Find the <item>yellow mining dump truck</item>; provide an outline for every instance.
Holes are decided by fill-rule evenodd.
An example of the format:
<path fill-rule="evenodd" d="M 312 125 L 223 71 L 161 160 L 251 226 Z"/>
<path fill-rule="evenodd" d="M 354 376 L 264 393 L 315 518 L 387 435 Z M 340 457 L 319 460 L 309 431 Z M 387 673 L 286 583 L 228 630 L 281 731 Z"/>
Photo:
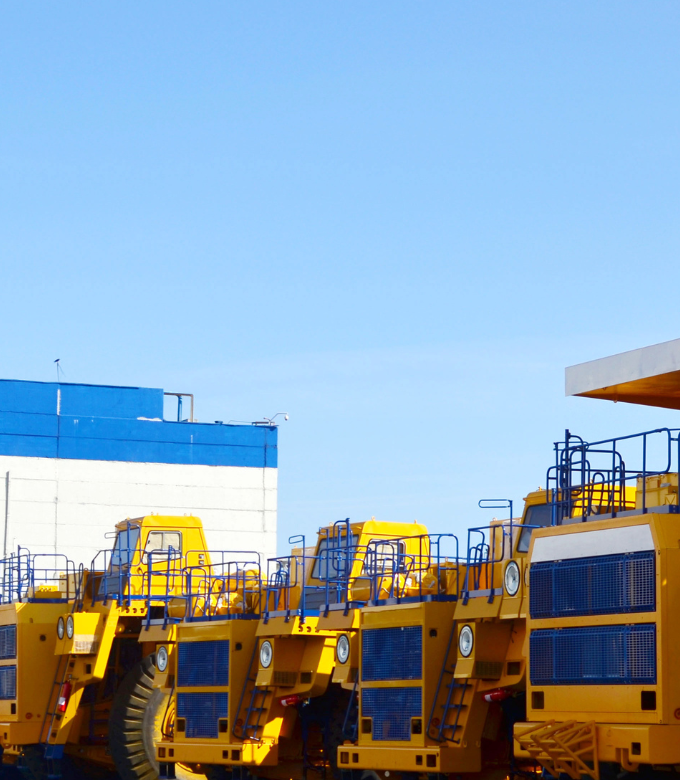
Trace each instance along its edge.
<path fill-rule="evenodd" d="M 553 776 L 598 779 L 633 772 L 638 776 L 676 776 L 680 763 L 680 665 L 678 661 L 678 605 L 680 601 L 680 524 L 678 500 L 678 430 L 664 429 L 612 440 L 589 443 L 570 434 L 557 446 L 558 458 L 551 474 L 551 498 L 557 526 L 535 533 L 530 554 L 530 586 L 526 650 L 529 668 L 527 718 L 514 729 L 516 755 L 534 760 Z M 591 507 L 592 484 L 607 484 L 608 500 Z M 575 503 L 580 503 L 580 517 L 572 517 Z"/>
<path fill-rule="evenodd" d="M 230 773 L 287 779 L 304 777 L 311 770 L 323 775 L 332 774 L 354 681 L 345 674 L 334 678 L 337 662 L 346 662 L 353 635 L 358 628 L 358 608 L 380 593 L 385 598 L 393 587 L 416 590 L 428 585 L 429 580 L 419 581 L 415 575 L 406 582 L 401 573 L 376 575 L 392 559 L 394 546 L 413 556 L 427 530 L 420 524 L 387 523 L 373 520 L 362 523 L 340 522 L 320 530 L 316 546 L 307 548 L 303 536 L 289 540 L 295 547 L 289 556 L 269 560 L 261 590 L 249 594 L 244 580 L 234 577 L 234 598 L 247 604 L 244 614 L 202 615 L 191 612 L 177 628 L 177 646 L 170 669 L 177 720 L 174 733 L 165 735 L 156 745 L 163 776 L 174 777 L 177 764 L 197 765 L 211 777 Z M 196 593 L 188 593 L 188 602 L 195 601 Z M 199 668 L 194 658 L 206 659 Z M 186 666 L 198 670 L 190 675 Z"/>
<path fill-rule="evenodd" d="M 258 623 L 265 607 L 266 587 L 262 580 L 260 556 L 255 552 L 225 552 L 220 555 L 213 553 L 213 563 L 190 567 L 186 571 L 186 590 L 182 599 L 176 600 L 181 608 L 181 622 L 173 601 L 169 606 L 168 620 L 175 624 L 173 633 L 176 643 L 161 646 L 155 655 L 157 668 L 154 684 L 169 701 L 174 723 L 155 736 L 157 758 L 163 776 L 181 776 L 188 771 L 206 772 L 210 778 L 219 774 L 218 766 L 224 759 L 237 764 L 248 747 L 232 736 L 246 690 L 250 692 L 249 680 L 256 648 Z"/>
<path fill-rule="evenodd" d="M 157 642 L 167 642 L 172 629 L 162 618 L 172 597 L 184 593 L 183 568 L 209 562 L 201 523 L 198 518 L 150 516 L 117 524 L 114 548 L 99 554 L 88 571 L 60 557 L 29 556 L 23 552 L 3 562 L 3 602 L 0 611 L 0 740 L 6 761 L 17 759 L 17 766 L 32 778 L 54 777 L 83 763 L 117 771 L 122 778 L 136 779 L 157 777 L 152 739 L 145 736 L 145 725 L 151 722 L 158 730 L 165 714 L 161 693 L 153 692 L 154 658 Z"/>
<path fill-rule="evenodd" d="M 433 575 L 434 587 L 429 591 L 367 605 L 360 610 L 360 630 L 344 663 L 348 679 L 356 679 L 356 705 L 348 713 L 344 744 L 338 748 L 338 764 L 348 778 L 402 777 L 456 775 L 483 772 L 505 777 L 512 768 L 512 723 L 523 717 L 525 677 L 523 649 L 525 614 L 525 562 L 533 529 L 551 523 L 550 507 L 546 506 L 545 490 L 527 496 L 522 518 L 469 530 L 467 557 L 444 557 L 441 546 L 452 541 L 441 536 L 429 538 L 420 557 L 393 561 L 394 570 L 404 570 L 404 577 L 415 566 Z"/>

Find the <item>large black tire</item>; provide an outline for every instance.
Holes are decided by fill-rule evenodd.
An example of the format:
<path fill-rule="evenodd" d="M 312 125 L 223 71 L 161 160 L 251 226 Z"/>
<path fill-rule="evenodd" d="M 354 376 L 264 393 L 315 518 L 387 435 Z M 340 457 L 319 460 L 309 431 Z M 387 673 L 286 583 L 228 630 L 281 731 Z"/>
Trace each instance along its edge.
<path fill-rule="evenodd" d="M 163 723 L 167 715 L 168 697 L 161 690 L 153 687 L 155 672 L 155 657 L 151 655 L 143 659 L 130 670 L 116 691 L 109 719 L 109 747 L 111 755 L 121 780 L 158 780 L 159 768 L 155 755 L 155 741 L 160 740 Z M 204 775 L 198 774 L 180 765 L 176 765 L 176 777 L 180 780 L 204 780 Z"/>

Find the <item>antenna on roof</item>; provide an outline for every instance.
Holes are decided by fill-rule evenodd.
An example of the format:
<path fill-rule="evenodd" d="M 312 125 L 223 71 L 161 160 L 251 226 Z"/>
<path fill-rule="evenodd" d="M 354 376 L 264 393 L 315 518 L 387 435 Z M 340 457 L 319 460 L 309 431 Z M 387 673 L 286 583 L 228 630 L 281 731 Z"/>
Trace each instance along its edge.
<path fill-rule="evenodd" d="M 61 381 L 61 377 L 65 375 L 60 365 L 60 359 L 53 360 L 56 365 L 57 376 L 57 380 L 58 384 Z"/>
<path fill-rule="evenodd" d="M 284 420 L 288 421 L 289 417 L 288 413 L 280 412 L 276 414 L 271 418 L 264 417 L 262 421 L 255 421 L 251 423 L 251 425 L 260 426 L 275 426 L 274 420 L 279 416 L 284 416 Z"/>

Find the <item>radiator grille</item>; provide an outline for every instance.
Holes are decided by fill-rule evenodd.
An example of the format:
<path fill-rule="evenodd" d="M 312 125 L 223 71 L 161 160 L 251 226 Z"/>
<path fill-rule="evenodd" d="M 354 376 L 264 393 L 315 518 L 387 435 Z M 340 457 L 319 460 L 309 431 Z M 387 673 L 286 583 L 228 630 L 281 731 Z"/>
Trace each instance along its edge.
<path fill-rule="evenodd" d="M 228 718 L 228 693 L 177 693 L 177 716 L 186 719 L 186 729 L 185 734 L 187 738 L 218 738 L 218 719 L 223 718 Z"/>
<path fill-rule="evenodd" d="M 0 626 L 0 660 L 11 659 L 16 658 L 16 625 L 6 625 L 4 626 Z"/>
<path fill-rule="evenodd" d="M 0 700 L 15 699 L 16 697 L 16 666 L 8 666 L 0 667 Z"/>
<path fill-rule="evenodd" d="M 602 556 L 532 564 L 530 571 L 530 612 L 533 619 L 556 617 L 655 611 L 655 555 L 654 550 L 634 553 Z"/>
<path fill-rule="evenodd" d="M 400 688 L 374 688 L 362 690 L 362 717 L 371 717 L 373 721 L 372 740 L 377 741 L 409 741 L 411 737 L 411 719 L 422 717 L 422 689 L 418 687 L 404 687 Z"/>
<path fill-rule="evenodd" d="M 297 681 L 297 673 L 289 671 L 280 671 L 274 671 L 272 681 L 274 685 L 279 685 L 283 687 L 294 687 Z"/>
<path fill-rule="evenodd" d="M 409 626 L 374 629 L 363 629 L 362 634 L 362 680 L 367 681 L 400 680 L 414 680 L 422 678 L 422 626 Z"/>
<path fill-rule="evenodd" d="M 540 630 L 532 631 L 530 639 L 530 676 L 532 685 L 656 684 L 656 626 L 649 625 L 605 626 Z"/>
<path fill-rule="evenodd" d="M 481 661 L 475 661 L 475 676 L 484 679 L 500 679 L 503 671 L 503 662 Z"/>
<path fill-rule="evenodd" d="M 229 686 L 229 640 L 220 640 L 218 641 L 180 642 L 178 646 L 178 687 Z"/>

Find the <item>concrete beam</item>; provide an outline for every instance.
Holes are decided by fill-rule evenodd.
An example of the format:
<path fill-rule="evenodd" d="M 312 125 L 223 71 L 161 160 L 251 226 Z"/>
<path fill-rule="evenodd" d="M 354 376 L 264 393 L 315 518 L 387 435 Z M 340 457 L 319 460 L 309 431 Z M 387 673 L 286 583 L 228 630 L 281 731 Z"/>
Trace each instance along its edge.
<path fill-rule="evenodd" d="M 567 396 L 579 396 L 668 408 L 680 409 L 680 338 L 670 341 L 618 354 L 569 367 L 565 371 L 565 392 Z"/>

